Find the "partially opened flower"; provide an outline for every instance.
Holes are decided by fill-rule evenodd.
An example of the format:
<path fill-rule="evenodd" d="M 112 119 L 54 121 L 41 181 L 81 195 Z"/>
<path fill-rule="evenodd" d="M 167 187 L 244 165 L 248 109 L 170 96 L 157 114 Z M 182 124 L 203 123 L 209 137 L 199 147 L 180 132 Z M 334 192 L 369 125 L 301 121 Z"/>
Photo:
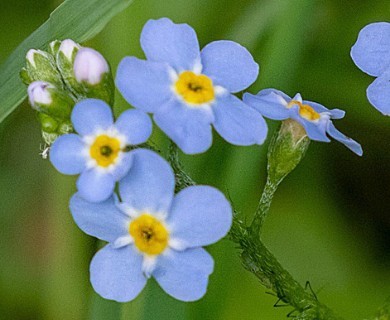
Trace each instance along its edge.
<path fill-rule="evenodd" d="M 382 22 L 377 23 L 373 23 L 366 26 L 360 31 L 357 41 L 351 49 L 351 56 L 356 65 L 363 71 L 368 74 L 378 78 L 367 88 L 367 96 L 371 104 L 382 113 L 385 115 L 390 115 L 390 23 Z"/>
<path fill-rule="evenodd" d="M 111 109 L 104 101 L 95 99 L 86 99 L 75 105 L 71 115 L 72 124 L 77 134 L 67 134 L 59 137 L 52 146 L 50 152 L 50 160 L 57 170 L 64 174 L 81 174 L 77 182 L 79 194 L 89 201 L 96 202 L 105 200 L 111 196 L 115 186 L 115 182 L 125 176 L 131 166 L 133 153 L 125 151 L 127 146 L 140 144 L 147 141 L 152 131 L 152 124 L 148 115 L 138 110 L 127 110 L 121 114 L 115 123 Z"/>
<path fill-rule="evenodd" d="M 358 155 L 362 155 L 362 148 L 357 142 L 341 133 L 333 124 L 332 119 L 340 119 L 344 117 L 345 112 L 338 109 L 329 109 L 317 103 L 303 100 L 299 93 L 293 99 L 282 92 L 274 89 L 266 89 L 261 91 L 256 95 L 245 93 L 243 98 L 244 102 L 258 111 L 265 117 L 275 120 L 293 119 L 303 126 L 309 138 L 316 141 L 329 142 L 328 135 L 342 143 L 347 147 Z"/>
<path fill-rule="evenodd" d="M 143 149 L 133 150 L 133 164 L 127 176 L 119 182 L 120 202 L 113 197 L 102 203 L 91 203 L 76 194 L 71 199 L 70 208 L 76 223 L 85 232 L 109 243 L 94 256 L 90 268 L 91 282 L 96 292 L 104 298 L 124 302 L 134 299 L 145 286 L 148 278 L 154 277 L 164 291 L 175 298 L 184 301 L 192 301 L 200 299 L 206 292 L 209 275 L 213 272 L 214 263 L 212 257 L 202 247 L 216 242 L 228 233 L 232 220 L 232 211 L 229 203 L 222 193 L 216 189 L 208 186 L 196 186 L 185 188 L 174 197 L 174 174 L 168 163 L 154 152 Z"/>
<path fill-rule="evenodd" d="M 244 90 L 256 80 L 259 68 L 249 52 L 243 47 L 233 41 L 216 41 L 208 44 L 201 52 L 195 31 L 186 24 L 175 24 L 167 18 L 157 20 L 149 20 L 144 27 L 141 36 L 141 45 L 148 61 L 130 57 L 124 58 L 119 65 L 116 80 L 117 87 L 127 101 L 135 107 L 154 114 L 155 122 L 186 154 L 205 152 L 212 144 L 212 125 L 225 140 L 236 145 L 262 144 L 268 131 L 264 119 L 232 94 Z"/>

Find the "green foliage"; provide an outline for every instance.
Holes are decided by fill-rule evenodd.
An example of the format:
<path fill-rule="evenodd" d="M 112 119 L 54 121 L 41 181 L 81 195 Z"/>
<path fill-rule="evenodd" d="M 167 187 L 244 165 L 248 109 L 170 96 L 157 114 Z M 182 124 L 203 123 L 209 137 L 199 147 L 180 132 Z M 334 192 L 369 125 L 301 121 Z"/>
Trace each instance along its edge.
<path fill-rule="evenodd" d="M 78 42 L 83 42 L 91 38 L 101 31 L 104 26 L 118 13 L 127 7 L 133 0 L 112 0 L 108 1 L 94 0 L 67 0 L 51 14 L 49 19 L 38 29 L 22 42 L 18 47 L 0 67 L 0 122 L 4 120 L 26 97 L 26 90 L 19 77 L 19 73 L 25 62 L 25 56 L 28 50 L 32 48 L 39 49 L 46 49 L 47 45 L 53 40 L 70 38 Z"/>

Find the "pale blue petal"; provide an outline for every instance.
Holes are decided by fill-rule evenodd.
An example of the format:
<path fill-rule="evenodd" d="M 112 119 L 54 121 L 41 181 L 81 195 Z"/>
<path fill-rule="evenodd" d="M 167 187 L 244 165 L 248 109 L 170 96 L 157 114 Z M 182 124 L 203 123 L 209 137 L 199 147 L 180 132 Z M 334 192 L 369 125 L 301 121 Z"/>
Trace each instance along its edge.
<path fill-rule="evenodd" d="M 71 116 L 71 120 L 74 128 L 76 132 L 83 136 L 93 134 L 98 130 L 107 130 L 113 123 L 113 116 L 112 111 L 109 105 L 102 100 L 94 99 L 85 99 L 76 104 L 72 112 Z"/>
<path fill-rule="evenodd" d="M 352 139 L 346 136 L 337 129 L 335 127 L 331 121 L 329 121 L 327 131 L 329 135 L 343 144 L 356 154 L 360 156 L 362 156 L 363 152 L 361 145 Z"/>
<path fill-rule="evenodd" d="M 146 149 L 137 149 L 132 151 L 133 163 L 127 176 L 119 182 L 119 190 L 123 202 L 135 209 L 142 211 L 146 211 L 152 214 L 155 212 L 167 212 L 171 204 L 173 198 L 175 181 L 173 172 L 167 161 L 154 152 Z"/>
<path fill-rule="evenodd" d="M 126 142 L 127 144 L 134 145 L 140 144 L 146 142 L 150 136 L 152 132 L 152 123 L 150 118 L 147 114 L 143 112 L 138 110 L 133 109 L 131 110 L 127 110 L 122 113 L 117 120 L 115 124 L 115 128 L 117 128 L 119 132 L 125 136 L 127 141 Z"/>
<path fill-rule="evenodd" d="M 148 60 L 160 62 L 166 62 L 178 72 L 186 70 L 192 70 L 195 64 L 199 59 L 199 45 L 196 34 L 192 27 L 186 24 L 176 24 L 167 18 L 162 18 L 158 20 L 149 20 L 145 25 L 142 31 L 141 38 L 141 46 Z"/>
<path fill-rule="evenodd" d="M 159 127 L 175 142 L 184 153 L 191 154 L 201 153 L 209 149 L 212 143 L 212 131 L 211 126 L 212 118 L 212 114 L 209 110 L 205 110 L 200 107 L 189 107 L 175 99 L 162 106 L 154 115 L 154 120 Z"/>
<path fill-rule="evenodd" d="M 105 200 L 109 198 L 113 193 L 115 185 L 115 181 L 112 175 L 108 173 L 101 172 L 94 168 L 89 170 L 84 171 L 79 177 L 77 181 L 77 187 L 80 195 L 86 200 L 90 202 L 100 202 Z"/>
<path fill-rule="evenodd" d="M 302 100 L 302 104 L 311 106 L 317 113 L 327 112 L 331 111 L 329 109 L 324 106 L 320 104 L 315 102 L 309 101 L 304 100 L 303 102 Z"/>
<path fill-rule="evenodd" d="M 98 203 L 92 203 L 87 201 L 77 193 L 70 199 L 70 210 L 76 223 L 80 229 L 89 235 L 108 242 L 113 242 L 120 237 L 128 235 L 128 222 L 129 218 L 127 217 L 120 211 L 116 208 L 114 197 L 111 197 L 106 201 Z"/>
<path fill-rule="evenodd" d="M 97 293 L 105 299 L 114 300 L 118 302 L 127 302 L 132 300 L 138 296 L 146 284 L 147 280 L 143 274 L 142 269 L 142 265 L 143 257 L 137 253 L 133 246 L 126 246 L 115 250 L 111 245 L 107 245 L 96 253 L 92 260 L 90 267 L 90 277 L 92 286 Z"/>
<path fill-rule="evenodd" d="M 159 257 L 157 266 L 153 273 L 154 277 L 164 291 L 176 299 L 183 301 L 196 301 L 203 297 L 206 293 L 209 275 L 213 272 L 214 262 L 211 256 L 203 248 L 195 248 L 179 252 L 171 250 L 168 255 L 162 255 Z"/>
<path fill-rule="evenodd" d="M 235 96 L 229 94 L 224 96 L 220 96 L 213 107 L 215 118 L 215 120 L 213 124 L 217 132 L 226 140 L 231 144 L 244 146 L 256 144 L 262 144 L 266 138 L 268 129 L 265 121 L 261 114 L 244 103 Z"/>
<path fill-rule="evenodd" d="M 202 73 L 210 77 L 215 85 L 219 85 L 234 93 L 241 91 L 247 88 L 256 80 L 259 73 L 259 65 L 254 60 L 251 54 L 247 49 L 235 42 L 223 40 L 212 42 L 203 48 L 201 52 L 201 60 L 203 68 Z"/>
<path fill-rule="evenodd" d="M 174 199 L 167 222 L 171 231 L 171 238 L 178 240 L 182 243 L 185 248 L 192 247 L 196 247 L 208 245 L 216 242 L 226 235 L 230 229 L 232 221 L 232 210 L 229 202 L 223 194 L 218 190 L 209 186 L 192 186 L 184 189 L 178 193 Z"/>
<path fill-rule="evenodd" d="M 316 122 L 312 122 L 303 118 L 297 114 L 291 112 L 291 118 L 295 120 L 303 126 L 305 130 L 308 137 L 312 140 L 324 142 L 330 142 L 330 139 L 327 137 L 326 132 L 326 123 L 324 122 L 329 121 L 329 120 L 322 121 L 320 120 Z"/>
<path fill-rule="evenodd" d="M 310 101 L 304 101 L 302 102 L 304 105 L 308 105 L 310 106 L 318 113 L 326 113 L 330 114 L 331 118 L 334 119 L 342 119 L 345 115 L 345 111 L 338 109 L 329 109 L 322 105 L 318 103 Z"/>
<path fill-rule="evenodd" d="M 116 86 L 126 100 L 135 107 L 147 112 L 155 112 L 162 104 L 166 102 L 172 97 L 173 93 L 171 89 L 172 81 L 169 74 L 170 69 L 168 64 L 142 60 L 134 57 L 126 57 L 119 64 L 116 77 Z"/>
<path fill-rule="evenodd" d="M 67 134 L 59 137 L 53 144 L 50 149 L 50 161 L 58 171 L 64 174 L 72 175 L 81 173 L 84 169 L 86 164 L 86 160 L 83 154 L 83 150 L 85 146 L 79 136 L 75 134 Z"/>
<path fill-rule="evenodd" d="M 390 66 L 390 23 L 384 22 L 380 22 L 378 23 L 373 23 L 366 26 L 360 31 L 357 41 L 351 50 L 351 56 L 357 66 L 363 71 L 370 75 L 378 77 L 384 73 Z"/>
<path fill-rule="evenodd" d="M 127 174 L 132 165 L 133 158 L 132 157 L 132 152 L 125 152 L 122 154 L 122 158 L 119 163 L 118 161 L 115 165 L 115 168 L 110 172 L 113 177 L 115 181 L 119 181 L 121 179 Z"/>
<path fill-rule="evenodd" d="M 286 94 L 279 90 L 271 88 L 267 88 L 260 91 L 260 92 L 256 95 L 260 97 L 268 95 L 271 93 L 274 93 L 283 98 L 283 100 L 287 102 L 288 104 L 292 99 L 292 98 Z"/>
<path fill-rule="evenodd" d="M 270 93 L 258 95 L 253 95 L 246 92 L 243 96 L 243 101 L 247 104 L 255 109 L 262 115 L 267 118 L 275 120 L 284 120 L 289 118 L 289 111 L 284 103 L 285 102 L 284 98 L 272 91 L 268 92 Z"/>
<path fill-rule="evenodd" d="M 376 79 L 367 89 L 367 95 L 368 99 L 373 106 L 384 115 L 390 116 L 390 74 L 386 75 Z"/>
<path fill-rule="evenodd" d="M 340 119 L 344 118 L 345 115 L 345 111 L 344 110 L 336 109 L 331 109 L 327 112 L 329 112 L 331 116 L 331 119 Z"/>

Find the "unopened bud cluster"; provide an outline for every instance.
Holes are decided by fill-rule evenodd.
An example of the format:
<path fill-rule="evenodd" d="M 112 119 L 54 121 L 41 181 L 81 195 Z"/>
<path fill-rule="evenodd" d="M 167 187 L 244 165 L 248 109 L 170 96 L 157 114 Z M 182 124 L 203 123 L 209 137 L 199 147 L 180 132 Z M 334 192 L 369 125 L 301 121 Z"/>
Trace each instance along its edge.
<path fill-rule="evenodd" d="M 74 105 L 79 101 L 86 98 L 93 98 L 102 99 L 112 106 L 114 97 L 114 81 L 108 63 L 100 53 L 90 48 L 83 47 L 68 38 L 67 40 L 51 42 L 47 51 L 31 49 L 26 54 L 26 67 L 22 69 L 20 75 L 23 81 L 28 87 L 28 96 L 30 104 L 38 113 L 38 118 L 41 124 L 42 135 L 46 143 L 50 145 L 58 136 L 72 131 L 70 115 Z"/>

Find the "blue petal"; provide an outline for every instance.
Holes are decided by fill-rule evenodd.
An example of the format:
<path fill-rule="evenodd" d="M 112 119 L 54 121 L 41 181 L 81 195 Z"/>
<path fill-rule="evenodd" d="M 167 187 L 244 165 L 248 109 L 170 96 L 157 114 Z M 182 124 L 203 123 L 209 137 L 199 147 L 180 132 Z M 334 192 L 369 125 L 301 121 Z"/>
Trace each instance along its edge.
<path fill-rule="evenodd" d="M 162 106 L 160 110 L 154 114 L 154 120 L 159 127 L 175 142 L 184 153 L 191 154 L 201 153 L 209 149 L 212 143 L 212 132 L 210 123 L 212 122 L 212 113 L 208 110 L 206 110 L 201 107 L 189 107 L 175 99 Z"/>
<path fill-rule="evenodd" d="M 368 99 L 372 105 L 384 115 L 390 115 L 390 75 L 388 74 L 378 78 L 368 87 L 367 91 L 367 95 Z"/>
<path fill-rule="evenodd" d="M 143 112 L 138 110 L 133 109 L 131 110 L 127 110 L 122 113 L 116 121 L 115 126 L 121 134 L 125 135 L 127 140 L 126 143 L 128 144 L 135 145 L 143 143 L 147 141 L 150 136 L 152 132 L 152 122 L 147 114 Z"/>
<path fill-rule="evenodd" d="M 177 299 L 183 301 L 196 301 L 203 297 L 206 293 L 209 275 L 213 272 L 214 264 L 212 257 L 203 248 L 193 248 L 181 252 L 171 251 L 166 255 L 162 255 L 159 257 L 158 264 L 153 273 L 153 276 L 165 292 Z"/>
<path fill-rule="evenodd" d="M 258 92 L 257 96 L 261 97 L 264 96 L 268 95 L 271 93 L 273 93 L 281 97 L 285 101 L 288 103 L 293 99 L 286 94 L 279 90 L 278 90 L 271 88 L 266 88 L 268 89 L 264 89 L 259 92 Z"/>
<path fill-rule="evenodd" d="M 127 302 L 132 300 L 138 296 L 146 284 L 147 280 L 143 274 L 142 269 L 142 265 L 143 257 L 134 250 L 133 246 L 128 246 L 118 249 L 114 249 L 111 245 L 107 245 L 103 249 L 99 250 L 93 258 L 90 267 L 90 271 L 91 283 L 95 291 L 105 299 L 114 300 L 120 302 Z"/>
<path fill-rule="evenodd" d="M 322 105 L 318 103 L 310 101 L 303 100 L 302 103 L 302 104 L 311 106 L 317 113 L 327 112 L 331 111 L 329 109 Z"/>
<path fill-rule="evenodd" d="M 105 201 L 100 203 L 92 203 L 85 200 L 77 193 L 70 199 L 70 210 L 78 227 L 87 234 L 108 242 L 113 242 L 120 237 L 128 235 L 128 221 L 130 219 L 116 208 L 114 197 L 112 197 Z"/>
<path fill-rule="evenodd" d="M 310 106 L 318 113 L 329 113 L 332 119 L 342 119 L 345 115 L 345 111 L 338 109 L 329 109 L 322 105 L 318 103 L 310 101 L 305 101 L 305 99 L 302 103 L 305 105 L 309 105 Z"/>
<path fill-rule="evenodd" d="M 112 112 L 110 106 L 101 100 L 95 99 L 86 99 L 76 104 L 72 112 L 71 117 L 74 129 L 82 136 L 86 135 L 93 134 L 99 129 L 103 130 L 107 130 L 113 123 L 113 117 Z"/>
<path fill-rule="evenodd" d="M 283 101 L 286 101 L 282 97 L 274 92 L 270 92 L 266 94 L 257 95 L 253 95 L 246 92 L 243 96 L 243 101 L 250 106 L 257 110 L 262 115 L 267 118 L 275 120 L 284 120 L 289 118 L 289 111 L 284 104 Z"/>
<path fill-rule="evenodd" d="M 115 185 L 115 181 L 112 175 L 108 173 L 102 172 L 96 169 L 91 169 L 83 172 L 80 176 L 77 181 L 77 187 L 80 195 L 86 200 L 90 202 L 100 202 L 105 200 L 109 198 L 113 193 Z"/>
<path fill-rule="evenodd" d="M 173 172 L 167 161 L 154 152 L 144 149 L 139 149 L 132 151 L 133 163 L 128 175 L 119 182 L 119 189 L 122 200 L 131 207 L 141 211 L 143 210 L 151 213 L 156 212 L 167 212 L 173 198 L 175 181 Z"/>
<path fill-rule="evenodd" d="M 331 109 L 328 111 L 330 114 L 332 119 L 340 119 L 344 118 L 345 114 L 345 111 L 344 110 L 336 109 Z"/>
<path fill-rule="evenodd" d="M 86 159 L 83 154 L 83 150 L 85 146 L 78 135 L 74 134 L 67 134 L 58 137 L 50 149 L 50 161 L 58 171 L 62 173 L 71 175 L 80 173 L 84 170 L 86 163 Z"/>
<path fill-rule="evenodd" d="M 316 122 L 312 122 L 303 118 L 297 114 L 291 112 L 291 118 L 301 124 L 304 128 L 308 137 L 312 140 L 324 142 L 330 142 L 330 139 L 327 137 L 326 132 L 326 123 L 324 123 L 330 120 L 325 120 L 325 122 L 320 120 Z"/>
<path fill-rule="evenodd" d="M 202 73 L 208 76 L 213 80 L 214 84 L 219 85 L 234 93 L 244 90 L 252 84 L 256 80 L 259 73 L 259 67 L 247 49 L 235 42 L 223 40 L 213 42 L 204 47 L 201 52 L 201 58 L 203 69 Z"/>
<path fill-rule="evenodd" d="M 390 66 L 390 23 L 382 22 L 377 23 L 373 23 L 366 26 L 360 31 L 357 41 L 351 50 L 351 56 L 357 66 L 363 71 L 370 75 L 378 77 L 384 73 Z"/>
<path fill-rule="evenodd" d="M 121 154 L 122 158 L 115 165 L 114 169 L 110 172 L 113 177 L 115 181 L 118 181 L 124 177 L 128 172 L 132 165 L 133 158 L 132 156 L 132 152 L 125 152 Z"/>
<path fill-rule="evenodd" d="M 192 247 L 196 247 L 208 245 L 216 242 L 226 235 L 231 226 L 232 220 L 232 210 L 229 202 L 221 192 L 213 187 L 205 186 L 188 187 L 179 192 L 174 199 L 167 222 L 171 231 L 171 238 L 179 240 L 185 248 Z"/>
<path fill-rule="evenodd" d="M 145 25 L 142 31 L 141 38 L 141 46 L 148 60 L 160 62 L 166 62 L 178 72 L 186 70 L 192 70 L 194 66 L 199 59 L 199 45 L 195 31 L 188 24 L 176 24 L 166 17 L 158 20 L 149 20 Z"/>
<path fill-rule="evenodd" d="M 120 63 L 117 70 L 116 83 L 118 89 L 126 100 L 132 105 L 147 112 L 155 112 L 161 105 L 169 100 L 173 94 L 171 87 L 172 81 L 169 74 L 170 67 L 167 64 L 141 60 L 134 57 L 125 57 Z"/>
<path fill-rule="evenodd" d="M 266 138 L 268 129 L 265 121 L 261 114 L 244 103 L 235 96 L 229 94 L 224 96 L 219 97 L 214 106 L 214 113 L 215 117 L 214 126 L 217 132 L 226 140 L 232 144 L 246 146 L 256 144 L 262 144 Z"/>
<path fill-rule="evenodd" d="M 360 156 L 362 156 L 363 152 L 361 145 L 352 139 L 346 136 L 338 130 L 335 127 L 331 121 L 329 121 L 327 131 L 329 135 L 343 144 L 356 154 Z"/>

